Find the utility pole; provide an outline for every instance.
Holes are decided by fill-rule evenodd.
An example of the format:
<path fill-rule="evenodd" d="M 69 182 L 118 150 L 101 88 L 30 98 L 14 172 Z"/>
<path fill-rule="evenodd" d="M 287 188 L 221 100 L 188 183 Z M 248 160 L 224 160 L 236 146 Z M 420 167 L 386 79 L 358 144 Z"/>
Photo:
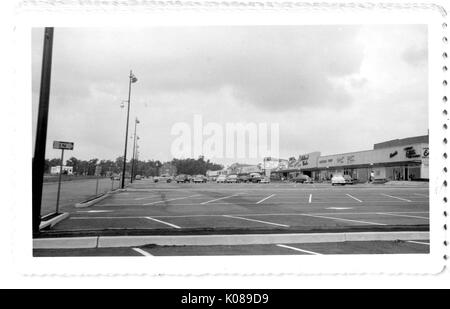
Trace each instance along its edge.
<path fill-rule="evenodd" d="M 32 224 L 33 236 L 38 234 L 41 221 L 41 209 L 43 182 L 45 163 L 45 157 L 47 134 L 48 120 L 49 102 L 51 79 L 52 53 L 54 27 L 47 27 L 44 31 L 44 36 L 43 53 L 41 75 L 40 93 L 37 124 L 35 146 L 32 167 Z"/>
<path fill-rule="evenodd" d="M 130 69 L 129 82 L 128 105 L 127 112 L 126 130 L 125 139 L 124 157 L 123 162 L 122 177 L 121 188 L 123 189 L 125 185 L 125 180 L 126 164 L 127 150 L 128 136 L 129 118 L 130 106 L 131 88 L 131 84 L 137 81 L 137 79 L 133 74 L 131 70 Z"/>

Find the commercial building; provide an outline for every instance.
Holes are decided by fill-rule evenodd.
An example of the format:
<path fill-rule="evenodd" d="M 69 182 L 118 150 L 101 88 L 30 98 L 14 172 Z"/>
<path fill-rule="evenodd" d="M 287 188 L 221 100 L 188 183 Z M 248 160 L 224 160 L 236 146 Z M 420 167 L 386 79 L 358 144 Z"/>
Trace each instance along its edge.
<path fill-rule="evenodd" d="M 328 180 L 335 174 L 340 174 L 349 175 L 360 182 L 365 182 L 369 180 L 371 176 L 376 179 L 399 180 L 429 180 L 429 137 L 426 135 L 401 139 L 397 139 L 374 144 L 373 149 L 362 151 L 329 155 L 322 156 L 320 152 L 313 152 L 300 155 L 297 159 L 291 158 L 288 160 L 279 160 L 280 163 L 276 166 L 272 163 L 271 173 L 277 177 L 290 178 L 302 174 L 308 175 L 317 181 Z"/>
<path fill-rule="evenodd" d="M 69 175 L 73 175 L 73 167 L 71 166 L 63 166 L 62 168 L 63 174 Z M 59 174 L 61 170 L 61 166 L 52 166 L 50 170 L 50 173 L 53 175 L 57 175 Z"/>

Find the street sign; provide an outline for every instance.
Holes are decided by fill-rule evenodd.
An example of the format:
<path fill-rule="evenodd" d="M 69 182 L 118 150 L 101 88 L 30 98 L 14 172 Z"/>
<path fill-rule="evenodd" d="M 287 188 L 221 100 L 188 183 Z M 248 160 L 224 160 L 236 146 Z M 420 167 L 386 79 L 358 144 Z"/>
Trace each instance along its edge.
<path fill-rule="evenodd" d="M 61 178 L 63 173 L 64 157 L 64 150 L 73 150 L 74 144 L 73 142 L 54 141 L 53 144 L 53 148 L 56 149 L 61 149 L 61 157 L 60 164 L 61 166 L 59 174 L 58 189 L 57 193 L 56 210 L 56 214 L 60 213 L 59 212 L 59 204 L 61 185 Z"/>
<path fill-rule="evenodd" d="M 74 147 L 74 143 L 72 142 L 54 141 L 53 144 L 53 149 L 60 149 L 73 150 Z"/>

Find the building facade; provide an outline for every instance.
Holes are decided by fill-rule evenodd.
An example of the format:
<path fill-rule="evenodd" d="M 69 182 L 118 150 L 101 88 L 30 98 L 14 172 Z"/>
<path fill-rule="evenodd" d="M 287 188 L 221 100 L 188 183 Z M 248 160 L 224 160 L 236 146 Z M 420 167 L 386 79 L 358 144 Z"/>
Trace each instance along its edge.
<path fill-rule="evenodd" d="M 402 139 L 398 139 L 375 144 L 371 150 L 346 153 L 322 156 L 320 152 L 314 152 L 301 155 L 297 159 L 293 158 L 289 159 L 287 168 L 282 165 L 271 170 L 286 178 L 294 177 L 300 174 L 305 174 L 317 181 L 329 180 L 333 175 L 338 174 L 348 175 L 360 182 L 365 182 L 369 180 L 372 174 L 375 179 L 400 180 L 425 180 L 429 179 L 429 146 L 428 135 Z"/>
<path fill-rule="evenodd" d="M 73 167 L 71 166 L 63 166 L 62 168 L 63 174 L 69 175 L 73 175 Z M 55 175 L 59 175 L 61 170 L 61 166 L 52 166 L 50 170 L 50 174 Z"/>

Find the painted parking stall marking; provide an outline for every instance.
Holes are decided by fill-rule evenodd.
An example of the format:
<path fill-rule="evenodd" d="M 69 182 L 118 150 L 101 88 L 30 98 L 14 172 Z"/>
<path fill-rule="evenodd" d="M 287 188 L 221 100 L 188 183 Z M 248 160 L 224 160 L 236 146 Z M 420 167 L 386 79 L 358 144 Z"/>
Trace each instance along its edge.
<path fill-rule="evenodd" d="M 362 200 L 359 199 L 349 194 L 346 194 L 347 196 L 361 203 L 362 203 Z"/>
<path fill-rule="evenodd" d="M 240 195 L 239 194 L 235 194 L 233 195 L 227 196 L 211 200 L 207 201 L 201 203 L 202 205 L 217 201 L 229 198 L 236 196 Z"/>
<path fill-rule="evenodd" d="M 309 197 L 308 203 L 311 203 L 312 201 L 312 194 L 310 194 Z"/>
<path fill-rule="evenodd" d="M 380 213 L 382 212 L 376 214 L 391 216 L 404 217 L 410 218 L 414 218 L 428 220 L 430 219 L 427 217 L 426 217 L 411 215 L 400 214 L 390 213 Z"/>
<path fill-rule="evenodd" d="M 161 220 L 150 217 L 145 217 L 146 219 L 161 223 L 172 227 L 177 229 L 181 229 L 181 227 Z"/>
<path fill-rule="evenodd" d="M 319 218 L 330 219 L 332 220 L 345 221 L 359 223 L 367 224 L 372 225 L 383 225 L 383 226 L 387 225 L 387 224 L 372 222 L 357 220 L 340 218 L 324 216 L 307 214 L 302 214 L 305 216 L 309 216 Z"/>
<path fill-rule="evenodd" d="M 146 251 L 139 248 L 131 248 L 135 251 L 139 253 L 144 256 L 148 257 L 152 257 L 153 255 Z"/>
<path fill-rule="evenodd" d="M 429 246 L 430 244 L 425 242 L 413 241 L 408 241 L 406 242 L 411 243 L 425 245 Z"/>
<path fill-rule="evenodd" d="M 277 226 L 285 227 L 289 227 L 289 225 L 282 224 L 271 222 L 259 220 L 247 218 L 235 216 L 229 215 L 222 215 L 225 217 L 231 218 L 238 219 L 255 222 L 272 225 Z"/>
<path fill-rule="evenodd" d="M 413 202 L 410 200 L 406 199 L 390 195 L 389 195 L 382 193 L 381 195 L 392 198 L 408 202 Z"/>
<path fill-rule="evenodd" d="M 190 198 L 195 197 L 200 195 L 191 195 L 191 196 L 175 198 L 164 200 L 148 203 L 142 204 L 144 206 L 157 204 L 161 203 L 165 203 L 166 202 L 178 200 Z"/>
<path fill-rule="evenodd" d="M 306 250 L 290 246 L 281 244 L 277 244 L 276 246 L 292 250 L 301 252 L 313 255 L 322 255 L 322 254 Z"/>
<path fill-rule="evenodd" d="M 269 196 L 265 198 L 264 198 L 261 200 L 255 203 L 258 204 L 259 204 L 263 202 L 276 195 L 277 194 L 273 194 Z"/>

